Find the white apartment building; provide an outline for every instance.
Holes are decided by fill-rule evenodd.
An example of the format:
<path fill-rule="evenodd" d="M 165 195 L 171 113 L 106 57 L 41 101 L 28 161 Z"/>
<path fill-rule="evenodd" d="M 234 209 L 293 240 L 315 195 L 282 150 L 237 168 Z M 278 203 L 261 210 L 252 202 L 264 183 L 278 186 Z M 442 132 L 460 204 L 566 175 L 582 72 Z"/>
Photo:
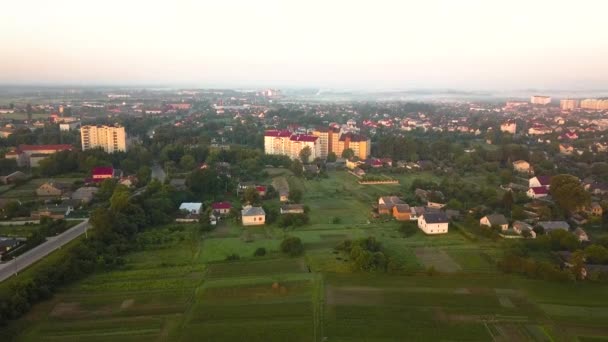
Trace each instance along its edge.
<path fill-rule="evenodd" d="M 126 151 L 126 137 L 125 128 L 119 125 L 111 126 L 99 125 L 95 126 L 91 125 L 87 125 L 80 128 L 81 136 L 82 149 L 85 150 L 101 147 L 106 152 L 110 153 L 122 151 Z"/>

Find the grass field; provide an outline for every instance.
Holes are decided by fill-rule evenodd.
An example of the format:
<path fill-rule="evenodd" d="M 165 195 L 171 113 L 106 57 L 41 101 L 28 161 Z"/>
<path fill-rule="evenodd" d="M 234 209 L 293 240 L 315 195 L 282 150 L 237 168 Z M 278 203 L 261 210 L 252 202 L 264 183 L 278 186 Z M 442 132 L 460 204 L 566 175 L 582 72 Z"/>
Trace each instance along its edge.
<path fill-rule="evenodd" d="M 311 208 L 311 225 L 285 231 L 275 226 L 244 228 L 231 221 L 222 222 L 214 231 L 192 241 L 187 238 L 196 225 L 185 225 L 183 230 L 156 228 L 144 234 L 162 234 L 168 241 L 127 255 L 125 266 L 119 270 L 97 273 L 59 292 L 53 299 L 35 306 L 28 316 L 16 323 L 23 329 L 19 341 L 151 341 L 435 341 L 595 341 L 607 336 L 608 286 L 588 283 L 559 283 L 525 279 L 500 273 L 495 266 L 501 243 L 481 240 L 474 242 L 456 229 L 443 236 L 427 236 L 420 232 L 408 237 L 400 233 L 398 222 L 372 219 L 371 209 L 378 196 L 405 190 L 414 178 L 436 179 L 432 174 L 396 175 L 402 185 L 360 185 L 347 172 L 331 172 L 329 178 L 308 181 L 295 178 L 286 170 L 273 168 L 271 177 L 285 177 L 290 187 L 303 190 L 305 204 Z M 354 272 L 347 256 L 334 250 L 335 246 L 346 239 L 355 239 L 372 236 L 382 243 L 385 253 L 401 266 L 401 271 L 368 273 Z M 304 243 L 306 254 L 297 258 L 287 258 L 279 252 L 280 241 L 287 235 L 299 237 Z M 254 250 L 265 247 L 267 254 L 261 257 L 253 256 Z M 225 261 L 230 254 L 240 255 L 240 261 Z M 426 272 L 431 265 L 437 273 Z"/>
<path fill-rule="evenodd" d="M 36 179 L 32 179 L 26 183 L 12 188 L 2 194 L 3 198 L 11 199 L 28 200 L 33 200 L 37 198 L 36 191 L 41 185 L 47 182 L 52 181 L 60 183 L 71 184 L 77 181 L 82 180 L 82 178 L 38 178 Z"/>

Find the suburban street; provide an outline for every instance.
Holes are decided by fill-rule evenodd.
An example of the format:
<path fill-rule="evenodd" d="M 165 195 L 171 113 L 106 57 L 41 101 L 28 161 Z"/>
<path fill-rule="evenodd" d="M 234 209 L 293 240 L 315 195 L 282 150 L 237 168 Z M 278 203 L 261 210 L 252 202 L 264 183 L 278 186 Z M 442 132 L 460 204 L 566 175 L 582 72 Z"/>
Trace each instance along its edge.
<path fill-rule="evenodd" d="M 23 270 L 52 252 L 68 243 L 77 237 L 84 233 L 89 224 L 87 218 L 84 222 L 80 223 L 64 232 L 54 237 L 47 238 L 47 241 L 19 256 L 15 259 L 2 264 L 0 264 L 0 282 Z"/>

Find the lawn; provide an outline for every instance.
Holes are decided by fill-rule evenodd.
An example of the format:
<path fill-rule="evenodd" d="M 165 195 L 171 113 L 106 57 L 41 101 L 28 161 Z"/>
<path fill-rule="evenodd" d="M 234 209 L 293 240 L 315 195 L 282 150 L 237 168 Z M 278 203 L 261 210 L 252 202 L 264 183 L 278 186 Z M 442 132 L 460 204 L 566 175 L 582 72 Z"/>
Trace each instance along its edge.
<path fill-rule="evenodd" d="M 18 340 L 25 341 L 65 340 L 118 341 L 384 341 L 419 340 L 513 341 L 590 340 L 607 335 L 608 286 L 602 284 L 549 282 L 502 274 L 495 268 L 496 256 L 501 254 L 500 244 L 468 239 L 455 229 L 442 236 L 428 236 L 420 232 L 406 237 L 400 231 L 398 222 L 371 218 L 372 205 L 379 196 L 405 190 L 414 178 L 437 179 L 429 173 L 395 175 L 402 185 L 358 185 L 355 178 L 345 172 L 329 172 L 329 178 L 309 181 L 293 177 L 287 170 L 277 169 L 271 175 L 286 177 L 290 187 L 303 190 L 303 203 L 310 207 L 311 225 L 283 230 L 274 225 L 245 228 L 234 222 L 224 222 L 212 232 L 190 238 L 195 225 L 170 226 L 150 229 L 142 235 L 155 243 L 125 256 L 125 265 L 119 269 L 96 273 L 60 291 L 50 300 L 35 306 L 31 313 L 17 324 L 24 329 Z M 398 271 L 369 273 L 354 271 L 346 254 L 333 250 L 341 241 L 373 236 L 380 242 L 386 255 L 400 265 Z M 298 236 L 304 244 L 305 255 L 293 258 L 281 254 L 279 247 L 284 236 Z M 265 248 L 266 256 L 253 256 L 257 248 Z M 237 254 L 240 260 L 226 261 L 226 256 Z M 432 265 L 436 272 L 426 272 Z"/>

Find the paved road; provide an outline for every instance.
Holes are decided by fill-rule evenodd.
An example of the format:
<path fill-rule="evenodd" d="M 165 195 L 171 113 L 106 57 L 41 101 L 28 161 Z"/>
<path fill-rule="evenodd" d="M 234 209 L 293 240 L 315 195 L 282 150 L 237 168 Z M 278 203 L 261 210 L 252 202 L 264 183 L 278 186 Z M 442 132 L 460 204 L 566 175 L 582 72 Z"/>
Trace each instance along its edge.
<path fill-rule="evenodd" d="M 88 218 L 84 222 L 80 223 L 64 232 L 54 237 L 48 238 L 46 242 L 28 251 L 11 261 L 1 264 L 0 265 L 0 282 L 1 282 L 26 268 L 37 261 L 43 258 L 52 252 L 71 241 L 85 232 L 85 230 L 88 226 Z"/>

